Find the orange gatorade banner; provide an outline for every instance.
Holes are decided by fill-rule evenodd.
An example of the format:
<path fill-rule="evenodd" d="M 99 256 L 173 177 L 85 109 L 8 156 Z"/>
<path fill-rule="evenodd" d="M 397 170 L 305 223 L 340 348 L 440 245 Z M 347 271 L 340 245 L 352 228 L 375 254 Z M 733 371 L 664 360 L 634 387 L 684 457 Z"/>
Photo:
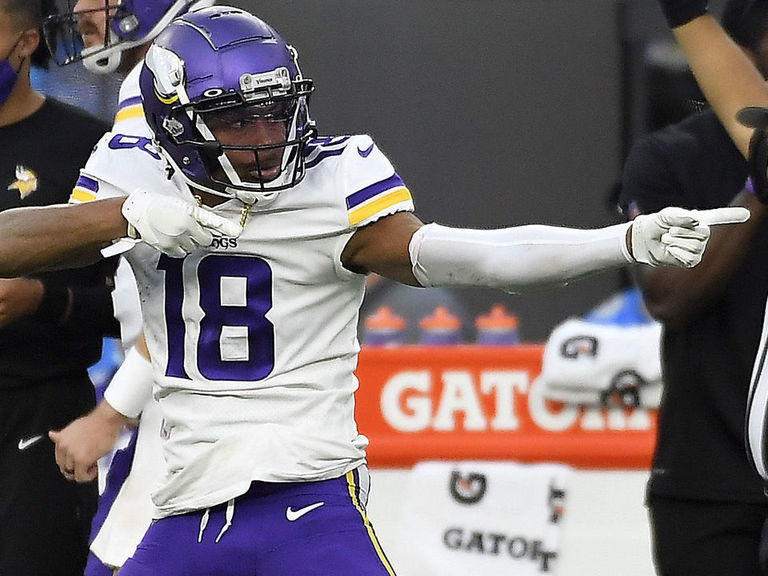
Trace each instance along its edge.
<path fill-rule="evenodd" d="M 356 413 L 359 431 L 370 438 L 369 463 L 372 467 L 409 467 L 419 461 L 435 459 L 456 460 L 512 460 L 528 462 L 560 462 L 583 468 L 612 469 L 641 469 L 649 467 L 655 440 L 657 415 L 655 410 L 567 406 L 544 398 L 535 380 L 541 370 L 543 345 L 521 345 L 502 347 L 463 346 L 444 347 L 405 346 L 393 348 L 363 348 L 356 373 L 361 383 L 356 396 Z"/>

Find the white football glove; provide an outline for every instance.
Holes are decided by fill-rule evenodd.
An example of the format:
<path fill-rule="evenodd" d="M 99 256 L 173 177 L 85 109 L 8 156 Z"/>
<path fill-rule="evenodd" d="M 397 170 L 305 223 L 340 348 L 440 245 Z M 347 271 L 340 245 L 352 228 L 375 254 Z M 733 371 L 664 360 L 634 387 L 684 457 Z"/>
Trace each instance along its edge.
<path fill-rule="evenodd" d="M 211 245 L 214 233 L 227 237 L 238 237 L 243 230 L 240 226 L 206 209 L 176 197 L 149 192 L 145 190 L 136 190 L 128 196 L 122 207 L 122 214 L 128 222 L 128 237 L 139 238 L 144 242 L 172 257 L 182 258 L 199 247 Z"/>
<path fill-rule="evenodd" d="M 632 222 L 631 237 L 631 255 L 635 261 L 653 266 L 673 265 L 678 267 L 689 268 L 696 266 L 701 260 L 710 235 L 710 225 L 740 223 L 749 220 L 750 212 L 744 207 L 727 207 L 704 210 L 690 210 L 674 207 L 667 207 L 657 213 L 637 216 Z"/>

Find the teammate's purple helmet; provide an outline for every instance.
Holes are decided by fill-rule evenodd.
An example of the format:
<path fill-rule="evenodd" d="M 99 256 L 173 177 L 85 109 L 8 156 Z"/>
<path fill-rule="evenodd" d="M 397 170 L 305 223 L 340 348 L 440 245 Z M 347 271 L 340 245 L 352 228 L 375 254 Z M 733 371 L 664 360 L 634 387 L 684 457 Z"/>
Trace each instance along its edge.
<path fill-rule="evenodd" d="M 151 45 L 140 75 L 140 86 L 146 119 L 166 157 L 192 186 L 220 196 L 236 197 L 249 204 L 273 198 L 276 192 L 296 185 L 305 176 L 304 151 L 306 143 L 314 134 L 314 127 L 309 118 L 307 100 L 313 89 L 312 81 L 303 77 L 297 63 L 297 54 L 269 25 L 241 9 L 223 6 L 217 6 L 189 13 L 174 21 Z M 236 130 L 258 121 L 267 121 L 284 128 L 285 138 L 277 144 L 224 145 L 214 135 L 211 126 L 222 123 Z M 243 150 L 253 153 L 253 169 L 245 176 L 237 171 L 225 152 Z M 275 159 L 277 174 L 271 178 L 263 177 L 262 155 L 276 156 L 274 150 L 280 150 L 281 157 Z"/>
<path fill-rule="evenodd" d="M 213 5 L 214 0 L 103 0 L 103 6 L 86 10 L 74 10 L 78 0 L 56 0 L 56 14 L 48 17 L 44 23 L 44 33 L 49 50 L 59 66 L 81 61 L 91 72 L 104 73 L 115 71 L 120 63 L 122 53 L 129 49 L 149 42 L 154 38 L 176 17 L 191 9 Z M 106 23 L 105 38 L 103 44 L 89 47 L 84 47 L 78 23 L 86 14 L 103 12 Z"/>

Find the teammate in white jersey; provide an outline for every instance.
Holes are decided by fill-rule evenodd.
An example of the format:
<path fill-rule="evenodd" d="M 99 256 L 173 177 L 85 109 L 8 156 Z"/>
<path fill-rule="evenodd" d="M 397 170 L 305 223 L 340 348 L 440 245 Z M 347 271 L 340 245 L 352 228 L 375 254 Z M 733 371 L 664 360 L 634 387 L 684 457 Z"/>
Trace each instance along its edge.
<path fill-rule="evenodd" d="M 82 61 L 86 69 L 97 74 L 118 73 L 125 76 L 119 91 L 118 108 L 110 134 L 129 134 L 135 137 L 151 138 L 151 132 L 144 119 L 138 80 L 144 56 L 152 39 L 175 17 L 194 7 L 210 6 L 213 1 L 183 0 L 58 0 L 56 14 L 45 21 L 44 28 L 49 49 L 60 66 Z M 140 424 L 131 434 L 126 446 L 113 457 L 104 491 L 101 496 L 91 535 L 90 554 L 84 576 L 110 575 L 132 554 L 152 519 L 153 509 L 150 494 L 164 468 L 160 440 L 161 419 L 159 405 L 149 396 L 143 406 L 128 407 L 121 405 L 117 382 L 106 391 L 107 399 L 133 416 L 140 416 Z M 141 311 L 136 285 L 130 266 L 121 258 L 116 275 L 113 295 L 115 314 L 121 325 L 121 340 L 124 352 L 129 354 L 141 331 Z M 101 435 L 103 426 L 96 412 L 61 431 L 61 436 L 77 443 L 79 437 Z M 82 174 L 72 194 L 72 203 L 92 199 L 100 183 Z M 90 163 L 96 162 L 106 147 L 99 147 Z"/>
<path fill-rule="evenodd" d="M 354 418 L 355 369 L 358 350 L 356 328 L 366 272 L 375 272 L 410 285 L 479 285 L 514 291 L 554 284 L 631 262 L 689 267 L 699 263 L 713 224 L 743 221 L 749 212 L 738 208 L 694 212 L 675 208 L 595 231 L 533 226 L 495 230 L 461 230 L 423 223 L 414 216 L 411 193 L 369 136 L 317 138 L 306 105 L 313 83 L 299 72 L 295 53 L 267 24 L 236 8 L 218 7 L 189 13 L 170 25 L 150 47 L 140 80 L 144 109 L 156 142 L 132 134 L 113 135 L 99 144 L 108 161 L 90 164 L 84 174 L 100 185 L 94 200 L 78 206 L 0 215 L 0 274 L 11 274 L 84 255 L 126 235 L 140 241 L 127 254 L 139 284 L 152 369 L 134 382 L 153 386 L 164 415 L 165 481 L 153 496 L 158 518 L 120 574 L 131 576 L 150 574 L 394 574 L 366 517 L 365 438 L 358 433 Z M 66 475 L 82 481 L 93 473 L 94 449 L 55 437 L 58 463 Z M 122 417 L 107 402 L 103 409 L 118 423 Z M 45 240 L 55 228 L 56 242 Z"/>

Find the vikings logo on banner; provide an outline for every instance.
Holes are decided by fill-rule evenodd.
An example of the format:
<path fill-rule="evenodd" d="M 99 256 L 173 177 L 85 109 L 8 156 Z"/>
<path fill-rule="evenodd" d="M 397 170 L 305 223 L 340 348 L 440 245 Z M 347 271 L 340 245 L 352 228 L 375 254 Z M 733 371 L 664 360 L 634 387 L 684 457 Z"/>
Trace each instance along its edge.
<path fill-rule="evenodd" d="M 16 166 L 15 174 L 16 180 L 7 187 L 8 190 L 17 190 L 22 200 L 37 190 L 38 184 L 38 179 L 36 174 L 31 170 L 21 165 Z"/>
<path fill-rule="evenodd" d="M 595 337 L 586 335 L 582 336 L 575 336 L 562 343 L 561 350 L 561 355 L 566 358 L 577 358 L 581 356 L 596 356 L 598 348 L 598 342 Z"/>
<path fill-rule="evenodd" d="M 474 504 L 480 501 L 486 492 L 487 486 L 487 480 L 484 474 L 472 473 L 463 476 L 459 471 L 453 471 L 450 480 L 450 493 L 456 501 L 465 504 Z"/>

